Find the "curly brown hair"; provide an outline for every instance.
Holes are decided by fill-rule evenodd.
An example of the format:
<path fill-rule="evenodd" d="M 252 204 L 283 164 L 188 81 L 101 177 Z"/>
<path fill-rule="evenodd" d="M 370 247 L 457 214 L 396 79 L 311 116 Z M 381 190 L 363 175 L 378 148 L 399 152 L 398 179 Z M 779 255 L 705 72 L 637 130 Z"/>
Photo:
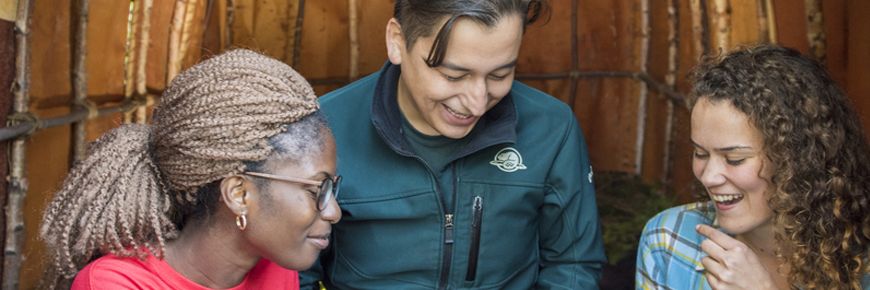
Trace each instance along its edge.
<path fill-rule="evenodd" d="M 736 49 L 718 57 L 705 59 L 692 74 L 694 83 L 689 103 L 694 105 L 700 97 L 714 101 L 727 101 L 746 114 L 763 136 L 763 149 L 775 170 L 770 180 L 772 187 L 768 204 L 774 214 L 774 225 L 784 230 L 776 235 L 778 256 L 789 265 L 788 280 L 792 289 L 859 289 L 862 277 L 868 273 L 868 249 L 870 245 L 870 175 L 870 150 L 861 123 L 848 98 L 834 82 L 821 64 L 802 55 L 794 49 L 771 45 Z"/>
<path fill-rule="evenodd" d="M 186 221 L 193 219 L 206 219 L 217 205 L 220 180 L 265 165 L 269 160 L 295 158 L 306 144 L 317 144 L 327 126 L 312 88 L 302 76 L 281 61 L 247 50 L 235 50 L 214 57 L 196 65 L 178 75 L 164 93 L 153 114 L 153 125 L 125 124 L 106 133 L 92 144 L 87 159 L 75 165 L 44 213 L 40 233 L 47 245 L 50 263 L 42 288 L 65 287 L 86 264 L 100 256 L 110 253 L 120 257 L 163 256 L 166 241 L 175 237 Z"/>

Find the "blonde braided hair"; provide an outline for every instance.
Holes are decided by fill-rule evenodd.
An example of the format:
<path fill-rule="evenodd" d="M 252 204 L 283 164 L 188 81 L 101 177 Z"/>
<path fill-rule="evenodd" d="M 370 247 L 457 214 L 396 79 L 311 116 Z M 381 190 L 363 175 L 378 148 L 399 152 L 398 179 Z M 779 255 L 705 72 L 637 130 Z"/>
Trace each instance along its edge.
<path fill-rule="evenodd" d="M 166 240 L 176 237 L 183 220 L 193 213 L 200 201 L 217 199 L 199 195 L 214 193 L 200 188 L 246 170 L 246 164 L 264 161 L 275 150 L 268 140 L 287 130 L 286 126 L 320 110 L 312 88 L 304 78 L 284 63 L 248 50 L 234 50 L 207 60 L 179 74 L 164 93 L 153 113 L 153 125 L 126 124 L 108 132 L 93 143 L 87 159 L 75 165 L 44 213 L 40 234 L 47 244 L 51 264 L 41 288 L 65 287 L 86 264 L 102 255 L 110 253 L 120 257 L 146 258 L 149 254 L 162 259 Z"/>

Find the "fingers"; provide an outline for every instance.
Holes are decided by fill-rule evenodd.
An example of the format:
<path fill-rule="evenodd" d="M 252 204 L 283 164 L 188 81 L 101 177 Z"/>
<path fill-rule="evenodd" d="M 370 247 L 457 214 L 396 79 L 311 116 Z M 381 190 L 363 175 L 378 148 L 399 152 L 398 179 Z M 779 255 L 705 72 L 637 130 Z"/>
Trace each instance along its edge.
<path fill-rule="evenodd" d="M 711 274 L 717 276 L 718 279 L 722 272 L 723 273 L 727 271 L 726 267 L 718 261 L 708 256 L 701 259 L 701 262 L 709 276 Z"/>
<path fill-rule="evenodd" d="M 721 281 L 716 275 L 708 271 L 705 275 L 706 278 L 708 283 L 711 287 L 711 289 L 715 290 L 720 289 Z"/>
<path fill-rule="evenodd" d="M 711 239 L 708 239 L 701 242 L 701 250 L 706 253 L 712 258 L 718 261 L 722 261 L 722 257 L 726 256 L 726 250 Z"/>
<path fill-rule="evenodd" d="M 742 243 L 733 238 L 726 234 L 718 230 L 707 225 L 699 224 L 695 228 L 698 233 L 706 237 L 727 251 L 742 244 Z"/>

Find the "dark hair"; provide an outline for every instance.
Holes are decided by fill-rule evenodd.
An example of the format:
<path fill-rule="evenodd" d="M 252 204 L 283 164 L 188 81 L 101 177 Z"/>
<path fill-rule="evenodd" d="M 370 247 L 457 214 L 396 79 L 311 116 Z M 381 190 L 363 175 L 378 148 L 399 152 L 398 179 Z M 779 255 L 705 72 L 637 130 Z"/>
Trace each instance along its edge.
<path fill-rule="evenodd" d="M 771 45 L 736 49 L 718 58 L 706 58 L 693 74 L 694 84 L 690 100 L 691 105 L 702 97 L 714 102 L 728 102 L 746 115 L 763 136 L 763 150 L 774 169 L 770 182 L 772 187 L 768 204 L 773 212 L 775 225 L 784 229 L 783 233 L 776 232 L 777 255 L 789 264 L 788 284 L 805 289 L 859 289 L 861 279 L 868 271 L 868 247 L 870 243 L 870 182 L 870 150 L 861 123 L 848 98 L 834 82 L 821 64 L 802 55 L 794 49 Z M 790 249 L 790 253 L 781 254 L 780 249 Z"/>
<path fill-rule="evenodd" d="M 435 67 L 442 64 L 449 38 L 454 22 L 460 18 L 467 18 L 489 27 L 494 27 L 502 16 L 517 14 L 523 17 L 523 32 L 527 25 L 535 22 L 544 13 L 550 12 L 546 0 L 396 0 L 394 11 L 394 17 L 401 26 L 401 30 L 406 42 L 406 48 L 410 50 L 418 38 L 431 36 L 435 31 L 435 25 L 443 16 L 449 16 L 448 20 L 440 28 L 431 48 L 426 62 L 429 67 Z"/>

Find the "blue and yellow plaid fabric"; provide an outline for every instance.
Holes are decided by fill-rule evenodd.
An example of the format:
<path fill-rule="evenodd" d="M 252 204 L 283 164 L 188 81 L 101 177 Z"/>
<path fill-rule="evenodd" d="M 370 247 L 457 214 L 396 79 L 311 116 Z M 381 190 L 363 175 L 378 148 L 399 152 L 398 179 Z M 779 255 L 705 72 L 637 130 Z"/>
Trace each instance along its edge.
<path fill-rule="evenodd" d="M 636 273 L 636 289 L 698 290 L 703 289 L 711 289 L 705 278 L 705 270 L 700 260 L 707 255 L 701 250 L 700 245 L 705 238 L 696 232 L 694 228 L 699 224 L 711 225 L 716 216 L 715 210 L 712 203 L 692 203 L 663 211 L 651 219 L 644 228 L 639 245 Z M 861 285 L 864 290 L 870 290 L 870 273 L 863 277 Z"/>
<path fill-rule="evenodd" d="M 663 211 L 651 219 L 644 228 L 639 245 L 637 260 L 636 281 L 636 289 L 663 289 L 690 290 L 711 289 L 704 276 L 704 269 L 700 259 L 707 255 L 701 251 L 700 243 L 706 238 L 697 233 L 694 228 L 699 224 L 712 224 L 715 217 L 715 211 L 711 204 L 699 203 L 692 203 Z"/>

